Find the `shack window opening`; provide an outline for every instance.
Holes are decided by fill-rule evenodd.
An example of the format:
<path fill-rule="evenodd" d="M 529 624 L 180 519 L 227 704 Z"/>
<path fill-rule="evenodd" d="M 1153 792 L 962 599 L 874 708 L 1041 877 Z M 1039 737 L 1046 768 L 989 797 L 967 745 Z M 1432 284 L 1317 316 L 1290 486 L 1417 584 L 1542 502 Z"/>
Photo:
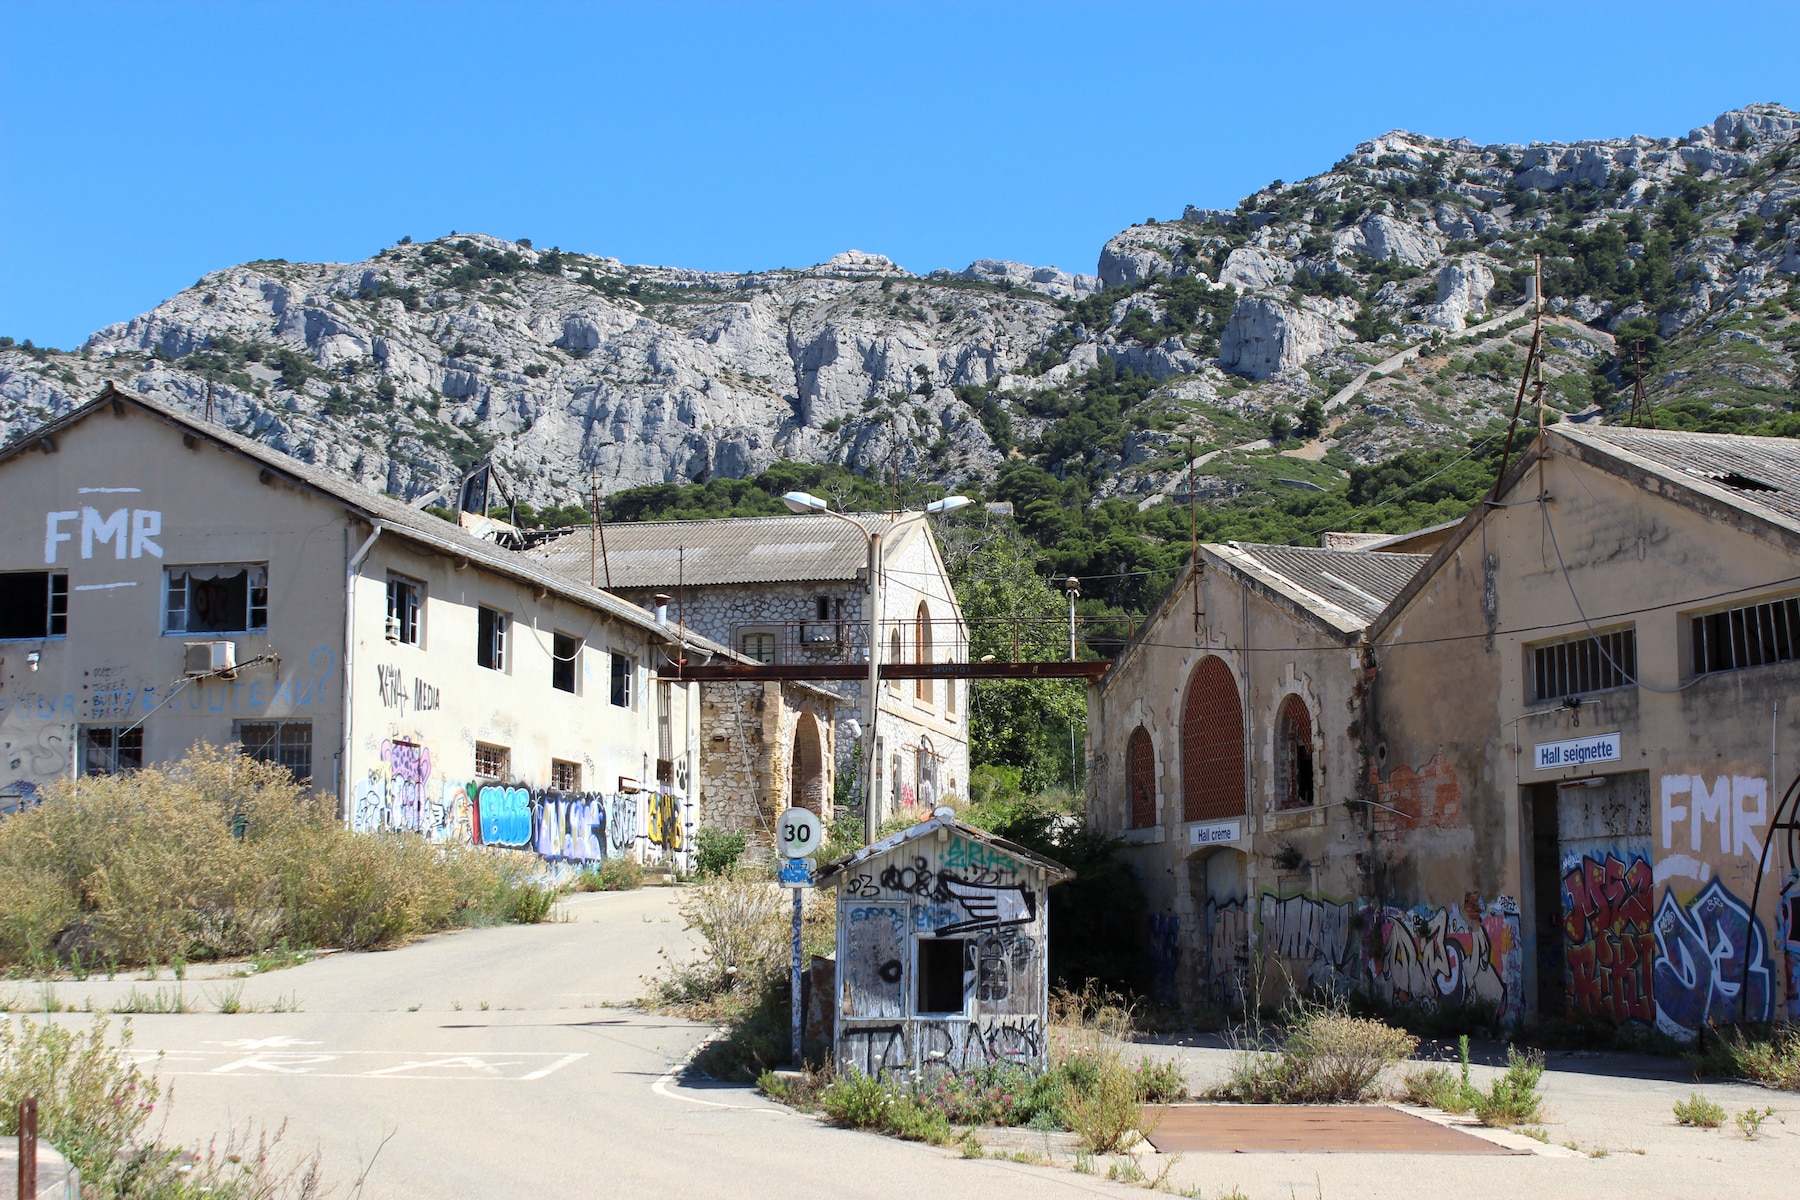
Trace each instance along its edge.
<path fill-rule="evenodd" d="M 918 940 L 918 961 L 916 1011 L 922 1015 L 962 1014 L 966 1010 L 965 988 L 972 943 L 970 939 L 938 938 Z"/>

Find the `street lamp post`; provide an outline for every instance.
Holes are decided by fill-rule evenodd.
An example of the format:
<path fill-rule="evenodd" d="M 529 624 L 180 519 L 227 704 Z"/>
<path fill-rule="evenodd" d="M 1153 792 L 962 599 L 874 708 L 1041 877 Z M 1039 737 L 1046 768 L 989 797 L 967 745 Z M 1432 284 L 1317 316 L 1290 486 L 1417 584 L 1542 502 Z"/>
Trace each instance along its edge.
<path fill-rule="evenodd" d="M 782 496 L 784 504 L 796 514 L 823 513 L 852 525 L 867 539 L 868 635 L 869 668 L 863 705 L 865 749 L 863 780 L 864 844 L 873 844 L 880 824 L 874 787 L 876 761 L 876 730 L 879 711 L 880 631 L 882 619 L 882 592 L 880 586 L 883 548 L 887 536 L 906 525 L 933 515 L 955 511 L 972 503 L 967 497 L 949 496 L 926 505 L 922 511 L 905 514 L 880 531 L 869 530 L 852 517 L 830 509 L 826 500 L 805 492 L 795 491 Z"/>

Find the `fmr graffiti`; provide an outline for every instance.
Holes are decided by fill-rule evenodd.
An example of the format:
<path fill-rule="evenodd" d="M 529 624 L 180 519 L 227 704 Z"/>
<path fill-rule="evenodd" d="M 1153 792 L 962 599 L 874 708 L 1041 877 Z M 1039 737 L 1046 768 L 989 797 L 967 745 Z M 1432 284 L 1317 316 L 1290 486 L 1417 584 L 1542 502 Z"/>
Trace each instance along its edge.
<path fill-rule="evenodd" d="M 1742 854 L 1755 858 L 1763 848 L 1758 830 L 1767 824 L 1768 780 L 1751 776 L 1718 776 L 1709 784 L 1703 775 L 1670 774 L 1661 778 L 1661 848 L 1676 851 L 1675 832 L 1685 822 L 1688 836 L 1679 848 L 1696 855 L 1715 847 L 1719 855 L 1730 857 Z"/>
<path fill-rule="evenodd" d="M 1656 1025 L 1662 1032 L 1682 1040 L 1692 1039 L 1709 1023 L 1771 1020 L 1773 1005 L 1773 975 L 1766 932 L 1745 906 L 1714 877 L 1685 905 L 1677 901 L 1672 889 L 1665 889 L 1653 922 L 1657 954 L 1654 971 Z"/>
<path fill-rule="evenodd" d="M 1305 987 L 1345 994 L 1357 987 L 1359 971 L 1357 956 L 1356 916 L 1351 902 L 1334 903 L 1304 896 L 1282 897 L 1267 893 L 1261 895 L 1259 912 L 1263 949 L 1272 958 L 1305 963 Z"/>
<path fill-rule="evenodd" d="M 1645 856 L 1627 851 L 1625 859 L 1610 851 L 1599 857 L 1584 854 L 1565 864 L 1562 885 L 1565 937 L 1565 976 L 1570 1006 L 1578 1014 L 1618 1022 L 1654 1020 L 1652 969 L 1655 958 L 1655 938 L 1651 930 L 1654 899 L 1652 867 Z"/>
<path fill-rule="evenodd" d="M 1424 909 L 1407 912 L 1386 907 L 1370 915 L 1365 950 L 1369 978 L 1377 994 L 1387 1003 L 1434 1011 L 1447 1007 L 1478 1006 L 1490 1009 L 1502 1025 L 1514 1024 L 1522 1013 L 1522 952 L 1517 904 L 1506 896 L 1483 908 L 1471 901 L 1465 908 Z"/>

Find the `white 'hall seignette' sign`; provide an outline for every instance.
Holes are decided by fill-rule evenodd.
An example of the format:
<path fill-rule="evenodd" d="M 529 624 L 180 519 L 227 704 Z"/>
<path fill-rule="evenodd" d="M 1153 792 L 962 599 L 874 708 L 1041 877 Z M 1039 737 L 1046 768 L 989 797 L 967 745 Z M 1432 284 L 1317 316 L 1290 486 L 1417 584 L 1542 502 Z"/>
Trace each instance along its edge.
<path fill-rule="evenodd" d="M 1583 738 L 1535 744 L 1535 770 L 1545 770 L 1619 762 L 1622 757 L 1620 732 L 1610 732 Z"/>

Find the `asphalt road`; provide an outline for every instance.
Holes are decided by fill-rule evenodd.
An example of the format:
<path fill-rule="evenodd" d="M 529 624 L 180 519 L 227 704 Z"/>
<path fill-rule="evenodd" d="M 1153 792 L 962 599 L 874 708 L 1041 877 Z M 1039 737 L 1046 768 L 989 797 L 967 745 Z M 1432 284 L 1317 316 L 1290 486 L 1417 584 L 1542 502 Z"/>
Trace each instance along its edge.
<path fill-rule="evenodd" d="M 340 955 L 243 981 L 246 1006 L 298 1005 L 298 1011 L 217 1013 L 233 982 L 191 975 L 180 985 L 185 1002 L 204 1011 L 132 1017 L 136 1044 L 173 1092 L 162 1117 L 165 1139 L 194 1147 L 248 1123 L 286 1128 L 285 1146 L 318 1150 L 340 1196 L 368 1165 L 367 1197 L 465 1198 L 658 1197 L 791 1197 L 828 1191 L 835 1198 L 1037 1197 L 1122 1192 L 1119 1186 L 1061 1170 L 997 1161 L 964 1161 L 956 1153 L 837 1130 L 770 1105 L 749 1089 L 682 1087 L 670 1072 L 709 1030 L 625 1008 L 664 948 L 678 953 L 688 946 L 669 890 L 576 896 L 563 905 L 564 921 L 443 935 L 397 951 Z M 172 997 L 176 986 L 166 975 L 160 980 L 64 982 L 56 989 L 62 1002 L 112 1005 L 129 991 Z"/>

